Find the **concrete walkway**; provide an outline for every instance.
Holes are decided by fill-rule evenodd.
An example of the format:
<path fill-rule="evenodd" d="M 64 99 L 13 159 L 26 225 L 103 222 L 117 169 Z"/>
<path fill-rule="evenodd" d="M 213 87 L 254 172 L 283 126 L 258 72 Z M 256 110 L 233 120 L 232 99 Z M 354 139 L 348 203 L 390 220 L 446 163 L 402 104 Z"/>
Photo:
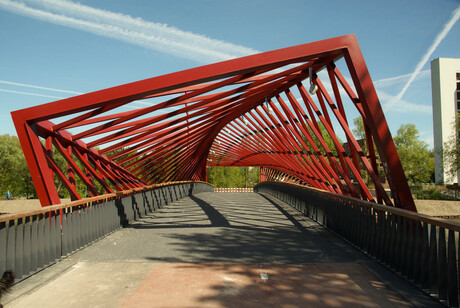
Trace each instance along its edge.
<path fill-rule="evenodd" d="M 374 262 L 314 222 L 278 200 L 268 196 L 251 193 L 201 193 L 170 205 L 87 247 L 52 266 L 17 284 L 11 294 L 4 298 L 7 307 L 232 307 L 434 307 L 441 306 L 380 265 Z"/>

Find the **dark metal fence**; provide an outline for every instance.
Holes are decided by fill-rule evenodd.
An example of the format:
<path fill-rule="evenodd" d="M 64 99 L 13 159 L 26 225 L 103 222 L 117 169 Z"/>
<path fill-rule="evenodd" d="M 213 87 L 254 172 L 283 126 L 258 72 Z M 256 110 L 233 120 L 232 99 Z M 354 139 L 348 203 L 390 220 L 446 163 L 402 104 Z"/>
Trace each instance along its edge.
<path fill-rule="evenodd" d="M 163 206 L 180 199 L 199 192 L 212 192 L 215 188 L 205 182 L 177 182 L 151 186 L 83 200 L 64 205 L 49 206 L 36 211 L 9 215 L 0 216 L 0 274 L 7 269 L 13 269 L 18 280 L 22 279 L 46 267 L 118 229 L 134 221 Z"/>
<path fill-rule="evenodd" d="M 276 182 L 264 182 L 254 188 L 254 192 L 267 193 L 278 198 L 333 231 L 353 245 L 387 266 L 420 288 L 450 307 L 459 307 L 459 275 L 460 261 L 458 257 L 460 253 L 459 236 L 460 224 L 400 209 L 328 193 L 305 187 L 291 184 Z"/>

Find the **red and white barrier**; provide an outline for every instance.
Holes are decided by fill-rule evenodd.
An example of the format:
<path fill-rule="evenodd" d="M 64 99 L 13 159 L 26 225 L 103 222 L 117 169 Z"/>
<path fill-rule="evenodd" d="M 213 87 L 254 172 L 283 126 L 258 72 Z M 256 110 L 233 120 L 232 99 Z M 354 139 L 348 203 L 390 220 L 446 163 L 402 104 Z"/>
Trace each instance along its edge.
<path fill-rule="evenodd" d="M 222 193 L 227 192 L 233 192 L 246 193 L 253 192 L 253 188 L 235 188 L 231 187 L 229 188 L 216 188 L 215 187 L 214 192 Z"/>

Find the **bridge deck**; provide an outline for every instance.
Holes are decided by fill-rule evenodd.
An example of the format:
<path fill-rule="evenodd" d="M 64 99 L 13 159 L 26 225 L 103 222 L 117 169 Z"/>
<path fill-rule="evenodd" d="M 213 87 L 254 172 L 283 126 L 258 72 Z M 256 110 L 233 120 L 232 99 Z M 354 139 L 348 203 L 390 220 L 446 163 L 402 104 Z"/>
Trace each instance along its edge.
<path fill-rule="evenodd" d="M 170 205 L 110 235 L 16 285 L 12 293 L 3 300 L 10 307 L 256 307 L 346 307 L 351 306 L 374 307 L 403 307 L 420 306 L 435 307 L 439 304 L 419 292 L 404 281 L 347 244 L 313 221 L 273 197 L 251 193 L 200 193 Z"/>

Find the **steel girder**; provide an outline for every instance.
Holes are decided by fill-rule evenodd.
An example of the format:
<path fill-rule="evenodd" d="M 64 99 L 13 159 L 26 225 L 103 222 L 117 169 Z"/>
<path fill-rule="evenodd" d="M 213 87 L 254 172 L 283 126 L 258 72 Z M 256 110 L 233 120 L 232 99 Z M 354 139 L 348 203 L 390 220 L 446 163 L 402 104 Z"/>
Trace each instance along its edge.
<path fill-rule="evenodd" d="M 60 203 L 55 183 L 58 179 L 70 193 L 72 199 L 82 199 L 75 184 L 77 176 L 92 196 L 164 182 L 187 180 L 206 180 L 206 166 L 260 166 L 262 179 L 291 181 L 336 193 L 416 211 L 414 203 L 380 104 L 354 34 L 339 37 L 226 61 L 127 84 L 12 112 L 14 123 L 42 206 Z M 364 141 L 358 141 L 350 129 L 348 115 L 354 112 L 363 119 L 366 137 Z M 378 174 L 385 173 L 394 199 L 388 198 Z M 145 107 L 129 110 L 133 102 L 142 103 Z M 339 69 L 340 64 L 345 68 L 350 78 L 345 78 Z M 318 87 L 314 96 L 306 90 L 312 85 Z M 66 168 L 59 166 L 58 159 L 64 159 L 67 164 Z M 348 145 L 346 150 L 338 136 L 342 136 Z M 375 187 L 376 197 L 372 196 L 369 186 Z"/>

